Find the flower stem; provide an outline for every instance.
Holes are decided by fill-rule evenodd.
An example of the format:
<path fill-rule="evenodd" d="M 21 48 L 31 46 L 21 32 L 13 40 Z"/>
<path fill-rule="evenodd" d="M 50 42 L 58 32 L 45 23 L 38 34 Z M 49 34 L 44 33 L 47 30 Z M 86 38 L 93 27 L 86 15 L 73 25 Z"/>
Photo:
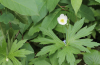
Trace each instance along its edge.
<path fill-rule="evenodd" d="M 66 43 L 67 41 L 66 45 L 67 44 L 66 46 L 68 46 L 68 25 L 66 25 L 67 30 L 66 39 Z"/>

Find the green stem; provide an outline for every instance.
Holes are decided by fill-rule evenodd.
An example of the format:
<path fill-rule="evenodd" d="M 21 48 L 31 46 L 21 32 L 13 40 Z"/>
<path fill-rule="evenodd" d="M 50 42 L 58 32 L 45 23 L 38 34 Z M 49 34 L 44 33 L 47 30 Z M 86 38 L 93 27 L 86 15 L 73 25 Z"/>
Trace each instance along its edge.
<path fill-rule="evenodd" d="M 63 10 L 67 11 L 69 11 L 65 9 L 58 4 L 57 5 Z"/>
<path fill-rule="evenodd" d="M 64 39 L 65 41 L 65 34 L 63 32 Z M 62 26 L 63 31 L 64 31 L 64 27 Z"/>
<path fill-rule="evenodd" d="M 67 45 L 65 46 L 68 46 L 68 25 L 66 25 L 67 31 L 66 38 L 67 44 L 66 42 Z"/>

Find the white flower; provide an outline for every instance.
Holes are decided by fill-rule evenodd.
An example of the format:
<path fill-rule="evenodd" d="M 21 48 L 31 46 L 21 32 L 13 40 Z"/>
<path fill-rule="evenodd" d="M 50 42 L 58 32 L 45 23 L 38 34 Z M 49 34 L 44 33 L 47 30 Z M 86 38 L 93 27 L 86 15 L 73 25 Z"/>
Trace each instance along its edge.
<path fill-rule="evenodd" d="M 7 59 L 6 57 L 6 61 L 9 61 L 8 57 Z"/>
<path fill-rule="evenodd" d="M 67 23 L 67 19 L 68 19 L 66 15 L 62 14 L 57 18 L 58 23 L 62 25 L 65 25 Z"/>

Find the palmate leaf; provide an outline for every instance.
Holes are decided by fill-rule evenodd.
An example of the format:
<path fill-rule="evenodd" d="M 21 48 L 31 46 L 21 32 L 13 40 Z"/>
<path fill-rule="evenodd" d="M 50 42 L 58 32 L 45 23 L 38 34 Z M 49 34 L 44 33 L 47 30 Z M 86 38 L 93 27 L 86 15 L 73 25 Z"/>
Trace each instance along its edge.
<path fill-rule="evenodd" d="M 81 20 L 75 23 L 78 23 L 73 26 L 73 27 L 70 34 L 68 34 L 69 37 L 67 45 L 72 47 L 75 48 L 80 51 L 85 51 L 83 52 L 87 51 L 85 52 L 90 52 L 86 47 L 92 48 L 95 46 L 96 46 L 100 45 L 99 43 L 94 42 L 93 43 L 91 39 L 79 39 L 82 37 L 88 36 L 90 33 L 91 35 L 91 33 L 94 28 L 96 24 L 93 25 L 87 28 L 88 27 L 85 27 L 81 29 L 80 28 L 82 27 L 84 19 L 83 21 L 83 19 Z M 74 60 L 73 62 L 69 59 L 67 59 L 70 63 L 71 65 L 74 65 L 72 63 L 74 63 Z M 79 23 L 82 23 L 80 26 Z M 69 29 L 71 29 L 70 27 L 69 25 Z M 85 47 L 83 46 L 87 46 Z M 80 30 L 79 31 L 79 29 L 80 29 Z M 74 30 L 75 31 L 73 31 L 73 30 Z M 74 35 L 73 33 L 74 32 Z M 67 34 L 67 33 L 66 32 L 66 34 Z M 70 54 L 70 51 L 69 52 Z M 67 55 L 68 55 L 68 54 L 67 53 Z"/>
<path fill-rule="evenodd" d="M 40 29 L 43 33 L 43 34 L 47 35 L 53 39 L 42 38 L 38 38 L 31 41 L 38 42 L 42 42 L 39 44 L 49 44 L 54 43 L 54 45 L 47 46 L 42 49 L 41 50 L 37 55 L 38 56 L 43 55 L 49 52 L 51 52 L 49 54 L 51 55 L 52 54 L 58 49 L 64 46 L 64 43 L 55 35 L 51 29 L 48 29 L 48 30 L 44 28 L 40 28 Z"/>
<path fill-rule="evenodd" d="M 26 57 L 26 55 L 33 53 L 33 52 L 23 49 L 17 50 L 20 48 L 21 48 L 26 41 L 27 40 L 22 40 L 17 43 L 17 40 L 14 41 L 16 42 L 14 42 L 8 55 L 8 58 L 11 59 L 14 65 L 22 65 L 20 61 L 19 61 L 14 57 Z"/>
<path fill-rule="evenodd" d="M 0 0 L 0 3 L 6 7 L 21 14 L 24 15 L 39 15 L 38 12 L 38 10 L 35 0 Z"/>
<path fill-rule="evenodd" d="M 84 23 L 84 18 L 79 21 L 77 21 L 73 27 L 70 25 L 69 24 L 68 32 L 66 32 L 66 38 L 68 35 L 68 40 L 66 42 L 68 43 L 64 44 L 64 42 L 63 42 L 55 35 L 51 29 L 40 28 L 40 29 L 43 33 L 43 34 L 48 36 L 51 38 L 40 38 L 40 37 L 36 39 L 32 40 L 32 41 L 36 42 L 40 42 L 40 44 L 53 44 L 51 45 L 46 46 L 42 49 L 41 50 L 38 54 L 37 52 L 37 56 L 45 55 L 45 54 L 49 53 L 49 55 L 56 53 L 54 52 L 58 50 L 59 50 L 58 55 L 57 53 L 57 58 L 59 58 L 58 63 L 59 61 L 59 65 L 61 65 L 65 60 L 66 57 L 66 61 L 69 63 L 71 64 L 69 65 L 74 65 L 76 60 L 75 59 L 74 54 L 78 54 L 82 52 L 81 51 L 90 53 L 88 52 L 90 52 L 88 48 L 85 47 L 94 48 L 92 47 L 96 46 L 100 45 L 100 44 L 96 43 L 97 42 L 92 42 L 92 39 L 79 39 L 82 37 L 88 36 L 90 33 L 91 35 L 91 33 L 94 28 L 96 24 L 93 25 L 87 28 L 88 27 L 83 27 L 81 30 L 81 28 Z"/>

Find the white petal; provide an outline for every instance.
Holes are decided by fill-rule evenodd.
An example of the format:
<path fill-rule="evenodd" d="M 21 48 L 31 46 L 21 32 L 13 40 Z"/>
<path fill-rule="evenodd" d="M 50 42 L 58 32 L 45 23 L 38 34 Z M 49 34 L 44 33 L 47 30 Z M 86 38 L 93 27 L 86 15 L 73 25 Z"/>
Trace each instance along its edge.
<path fill-rule="evenodd" d="M 60 17 L 64 17 L 64 14 L 61 14 Z"/>
<path fill-rule="evenodd" d="M 57 21 L 60 21 L 60 17 L 59 18 L 58 16 Z"/>
<path fill-rule="evenodd" d="M 65 25 L 67 22 L 67 16 L 63 14 L 61 14 L 57 19 L 58 23 L 62 25 Z M 61 19 L 64 19 L 64 22 L 62 24 Z"/>

